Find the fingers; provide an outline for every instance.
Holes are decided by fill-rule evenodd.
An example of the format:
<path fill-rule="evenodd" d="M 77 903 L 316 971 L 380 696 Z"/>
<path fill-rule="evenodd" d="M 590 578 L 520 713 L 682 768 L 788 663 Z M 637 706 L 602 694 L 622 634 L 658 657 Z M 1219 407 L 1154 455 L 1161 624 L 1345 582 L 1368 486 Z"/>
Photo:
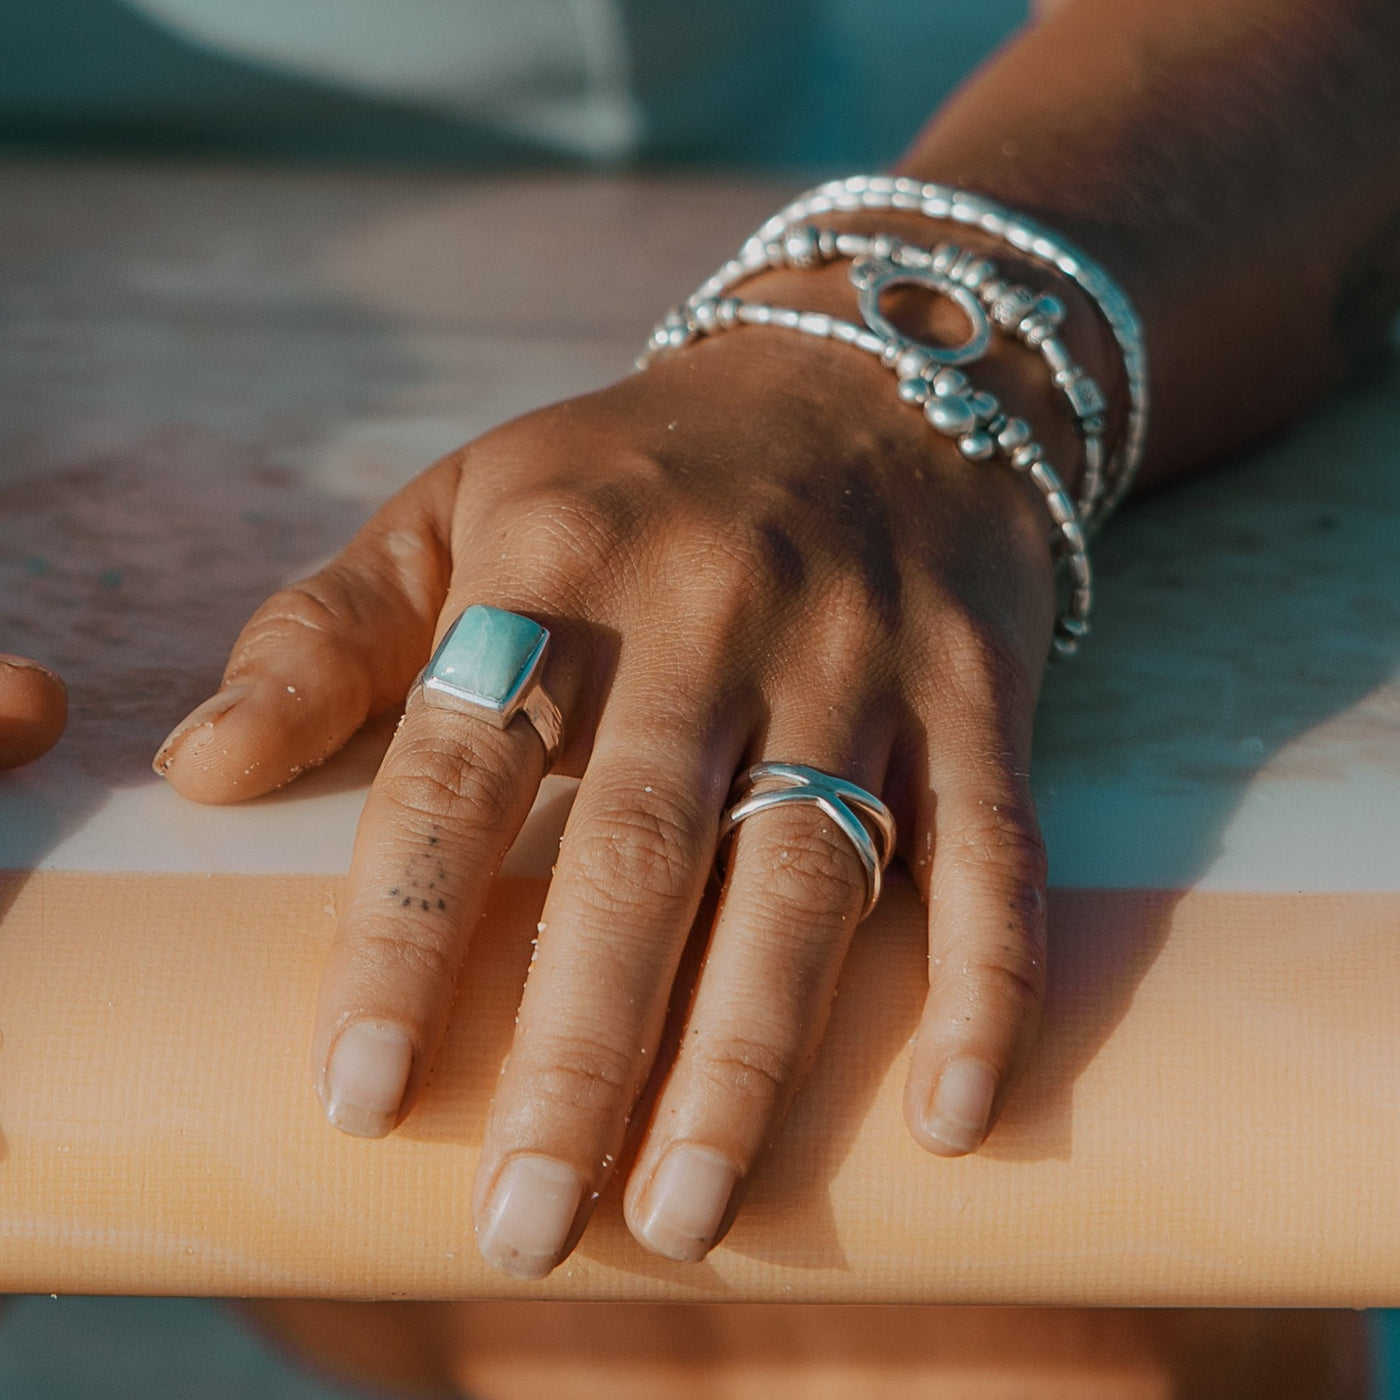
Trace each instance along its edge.
<path fill-rule="evenodd" d="M 619 1153 L 630 1114 L 653 1065 L 678 963 L 708 878 L 725 791 L 746 732 L 733 713 L 681 717 L 671 705 L 623 682 L 604 719 L 563 840 L 520 1010 L 515 1039 L 495 1096 L 476 1175 L 473 1204 L 479 1248 L 487 1261 L 519 1277 L 542 1277 L 571 1249 Z"/>
<path fill-rule="evenodd" d="M 441 620 L 443 646 L 425 687 L 414 692 L 368 796 L 357 831 L 344 907 L 324 972 L 312 1053 L 318 1090 L 331 1123 L 353 1135 L 373 1137 L 390 1132 L 430 1066 L 445 1028 L 463 955 L 500 866 L 531 808 L 562 724 L 577 726 L 576 750 L 587 755 L 586 712 L 576 701 L 596 689 L 599 662 L 575 625 L 555 623 L 542 637 L 537 602 L 478 570 L 462 569 Z M 415 667 L 432 650 L 430 637 L 409 663 Z M 522 706 L 509 722 L 502 718 L 507 699 Z"/>
<path fill-rule="evenodd" d="M 318 1091 L 331 1122 L 355 1136 L 379 1137 L 391 1130 L 430 1062 L 443 1034 L 460 964 L 495 873 L 530 808 L 544 770 L 544 746 L 523 717 L 501 730 L 474 716 L 419 703 L 411 704 L 370 792 L 358 828 L 342 913 L 323 975 L 313 1047 Z"/>
<path fill-rule="evenodd" d="M 908 1128 L 921 1146 L 940 1155 L 961 1155 L 980 1147 L 1018 1070 L 1030 1052 L 1038 1027 L 1046 979 L 1046 858 L 1027 779 L 1031 702 L 1025 685 L 992 668 L 973 687 L 981 696 L 974 702 L 945 706 L 929 726 L 931 794 L 916 843 L 923 855 L 915 863 L 915 874 L 927 877 L 930 989 L 912 1052 L 903 1104 Z"/>
<path fill-rule="evenodd" d="M 0 653 L 0 770 L 19 766 L 37 759 L 56 743 L 64 728 L 67 716 L 67 690 L 59 677 L 39 664 L 21 657 Z"/>
<path fill-rule="evenodd" d="M 408 687 L 429 652 L 434 625 L 446 594 L 449 572 L 448 537 L 457 478 L 456 464 L 445 460 L 384 506 L 334 561 L 314 575 L 275 594 L 254 615 L 235 642 L 220 691 L 185 718 L 161 746 L 153 765 L 185 796 L 204 802 L 233 802 L 273 790 L 334 754 L 368 718 L 401 702 Z"/>
<path fill-rule="evenodd" d="M 828 1019 L 840 967 L 867 899 L 866 873 L 848 838 L 817 804 L 802 800 L 757 813 L 737 829 L 724 896 L 677 1060 L 666 1082 L 626 1192 L 625 1209 L 631 1231 L 649 1250 L 678 1261 L 698 1261 L 718 1240 L 737 1206 L 737 1191 L 772 1138 L 814 1059 Z M 817 756 L 817 766 L 879 790 L 879 759 L 852 764 L 849 745 L 823 745 L 775 735 L 773 754 Z"/>
<path fill-rule="evenodd" d="M 920 1023 L 907 1082 L 904 1113 L 910 1130 L 923 1147 L 941 1155 L 959 1155 L 975 1150 L 984 1141 L 1004 1093 L 1031 1049 L 1037 1031 L 1045 984 L 1046 952 L 1045 858 L 1028 793 L 1000 790 L 990 781 L 978 788 L 945 789 L 940 796 L 930 907 L 930 992 Z"/>
<path fill-rule="evenodd" d="M 729 846 L 725 887 L 676 1057 L 662 1087 L 625 1191 L 624 1206 L 631 1233 L 651 1251 L 678 1261 L 702 1259 L 728 1226 L 748 1175 L 775 1133 L 814 1058 L 826 1024 L 840 966 L 868 897 L 865 867 L 832 815 L 815 802 L 802 799 L 757 812 L 736 828 Z M 763 743 L 764 758 L 808 765 L 879 792 L 888 750 L 888 727 L 869 717 L 858 694 L 839 712 L 827 703 L 827 686 L 794 684 L 786 696 L 774 699 Z"/>

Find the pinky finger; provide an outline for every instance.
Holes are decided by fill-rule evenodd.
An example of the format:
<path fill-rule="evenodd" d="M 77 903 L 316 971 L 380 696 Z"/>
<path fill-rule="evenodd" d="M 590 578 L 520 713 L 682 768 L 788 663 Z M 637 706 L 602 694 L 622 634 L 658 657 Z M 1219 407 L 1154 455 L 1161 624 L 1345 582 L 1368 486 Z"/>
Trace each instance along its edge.
<path fill-rule="evenodd" d="M 1046 855 L 1025 779 L 1004 771 L 961 776 L 959 788 L 939 790 L 929 890 L 929 992 L 912 1053 L 903 1106 L 909 1131 L 926 1150 L 951 1157 L 974 1151 L 983 1143 L 1010 1086 L 1035 1041 L 1044 996 L 1046 957 Z"/>

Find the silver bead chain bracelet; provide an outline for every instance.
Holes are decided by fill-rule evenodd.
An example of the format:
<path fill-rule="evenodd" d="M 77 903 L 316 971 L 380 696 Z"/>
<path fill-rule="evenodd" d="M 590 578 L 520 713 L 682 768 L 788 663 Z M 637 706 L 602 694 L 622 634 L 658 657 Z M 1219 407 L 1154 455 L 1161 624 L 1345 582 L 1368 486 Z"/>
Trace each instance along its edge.
<path fill-rule="evenodd" d="M 1076 505 L 1022 419 L 1005 416 L 995 395 L 972 388 L 959 370 L 930 361 L 924 350 L 902 341 L 891 341 L 870 329 L 828 314 L 743 301 L 737 298 L 707 299 L 691 306 L 685 341 L 743 325 L 771 326 L 844 343 L 878 358 L 898 374 L 900 398 L 922 406 L 927 422 L 942 434 L 955 440 L 962 455 L 970 461 L 985 461 L 1001 454 L 1017 472 L 1026 474 L 1042 495 L 1055 527 L 1071 585 L 1068 600 L 1057 618 L 1052 647 L 1058 656 L 1072 656 L 1085 632 L 1092 599 L 1092 581 L 1085 535 Z"/>
<path fill-rule="evenodd" d="M 1149 406 L 1147 359 L 1143 329 L 1130 299 L 1105 269 L 1052 229 L 986 197 L 946 185 L 893 176 L 857 175 L 824 183 L 800 195 L 768 219 L 742 246 L 739 253 L 696 290 L 695 298 L 720 294 L 714 288 L 731 286 L 769 266 L 770 251 L 788 229 L 827 214 L 890 210 L 920 214 L 931 220 L 975 228 L 1074 282 L 1093 302 L 1112 333 L 1122 359 L 1129 400 L 1123 442 L 1107 470 L 1108 492 L 1097 514 L 1107 516 L 1127 492 L 1139 466 L 1146 440 Z"/>
<path fill-rule="evenodd" d="M 1093 593 L 1086 537 L 1126 493 L 1141 457 L 1147 418 L 1146 364 L 1141 330 L 1132 306 L 1104 271 L 1051 232 L 984 198 L 946 187 L 891 177 L 855 176 L 810 190 L 773 216 L 710 278 L 656 326 L 637 365 L 644 368 L 653 355 L 741 325 L 774 326 L 843 343 L 877 357 L 897 375 L 901 400 L 921 407 L 930 426 L 955 441 L 963 457 L 978 463 L 1000 455 L 1037 487 L 1056 529 L 1059 556 L 1068 576 L 1068 593 L 1055 624 L 1053 655 L 1072 656 L 1086 632 Z M 926 250 L 885 234 L 850 234 L 817 227 L 807 221 L 823 213 L 895 208 L 977 227 L 1068 277 L 1088 293 L 1109 326 L 1122 353 L 1130 403 L 1123 445 L 1106 463 L 1102 444 L 1108 404 L 1096 381 L 1073 360 L 1058 333 L 1067 313 L 1059 299 L 1004 279 L 993 259 L 946 242 Z M 972 387 L 957 366 L 971 364 L 987 353 L 994 325 L 1040 355 L 1084 445 L 1084 478 L 1079 500 L 1072 499 L 1024 420 L 1006 415 L 994 394 Z M 825 314 L 746 301 L 728 293 L 761 271 L 777 268 L 809 269 L 847 257 L 864 325 Z M 954 301 L 969 321 L 970 333 L 959 346 L 931 345 L 903 335 L 879 310 L 881 294 L 900 283 L 918 285 Z"/>

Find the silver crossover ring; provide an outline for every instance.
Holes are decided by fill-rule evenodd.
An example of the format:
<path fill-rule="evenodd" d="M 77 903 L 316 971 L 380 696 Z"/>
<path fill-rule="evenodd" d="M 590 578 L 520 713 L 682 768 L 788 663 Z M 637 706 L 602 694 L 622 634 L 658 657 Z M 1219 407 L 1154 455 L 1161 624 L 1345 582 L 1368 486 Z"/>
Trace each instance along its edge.
<path fill-rule="evenodd" d="M 788 802 L 813 802 L 831 819 L 853 847 L 865 873 L 867 895 L 861 918 L 869 914 L 880 897 L 883 873 L 892 858 L 896 841 L 895 821 L 888 807 L 872 794 L 857 785 L 814 768 L 796 764 L 764 762 L 747 769 L 735 782 L 732 804 L 722 818 L 718 840 L 722 846 L 742 820 Z"/>
<path fill-rule="evenodd" d="M 477 716 L 504 730 L 518 715 L 529 722 L 544 745 L 547 771 L 552 768 L 562 741 L 562 721 L 558 707 L 544 689 L 541 676 L 549 638 L 548 630 L 528 617 L 486 605 L 473 604 L 452 623 L 409 695 L 431 706 Z"/>

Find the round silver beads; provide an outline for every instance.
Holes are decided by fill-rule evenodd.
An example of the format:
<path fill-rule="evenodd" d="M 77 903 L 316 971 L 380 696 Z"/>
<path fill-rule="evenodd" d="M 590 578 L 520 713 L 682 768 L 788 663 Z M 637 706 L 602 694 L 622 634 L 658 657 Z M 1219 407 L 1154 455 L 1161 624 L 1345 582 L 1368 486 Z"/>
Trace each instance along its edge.
<path fill-rule="evenodd" d="M 887 234 L 846 234 L 802 221 L 800 200 L 783 212 L 796 216 L 780 223 L 773 219 L 683 305 L 668 314 L 653 331 L 638 367 L 652 354 L 678 348 L 698 338 L 743 325 L 776 327 L 847 344 L 877 358 L 896 375 L 898 399 L 922 410 L 925 420 L 969 462 L 982 463 L 1001 457 L 1039 491 L 1053 526 L 1066 589 L 1053 636 L 1054 655 L 1072 655 L 1087 632 L 1093 590 L 1084 522 L 1107 508 L 1122 493 L 1122 480 L 1105 485 L 1103 440 L 1107 404 L 1097 382 L 1074 360 L 1059 333 L 1067 311 L 1057 297 L 1002 278 L 994 260 L 948 242 L 923 250 Z M 1078 502 L 1069 494 L 1025 420 L 1005 414 L 996 396 L 972 385 L 957 365 L 974 363 L 988 351 L 993 327 L 1017 339 L 1042 358 L 1084 444 L 1084 484 Z M 735 286 L 765 268 L 809 269 L 841 257 L 849 258 L 863 324 L 828 314 L 747 301 L 729 294 Z M 879 302 L 884 290 L 910 283 L 953 301 L 969 321 L 969 334 L 960 345 L 924 344 L 903 334 L 881 312 Z"/>

